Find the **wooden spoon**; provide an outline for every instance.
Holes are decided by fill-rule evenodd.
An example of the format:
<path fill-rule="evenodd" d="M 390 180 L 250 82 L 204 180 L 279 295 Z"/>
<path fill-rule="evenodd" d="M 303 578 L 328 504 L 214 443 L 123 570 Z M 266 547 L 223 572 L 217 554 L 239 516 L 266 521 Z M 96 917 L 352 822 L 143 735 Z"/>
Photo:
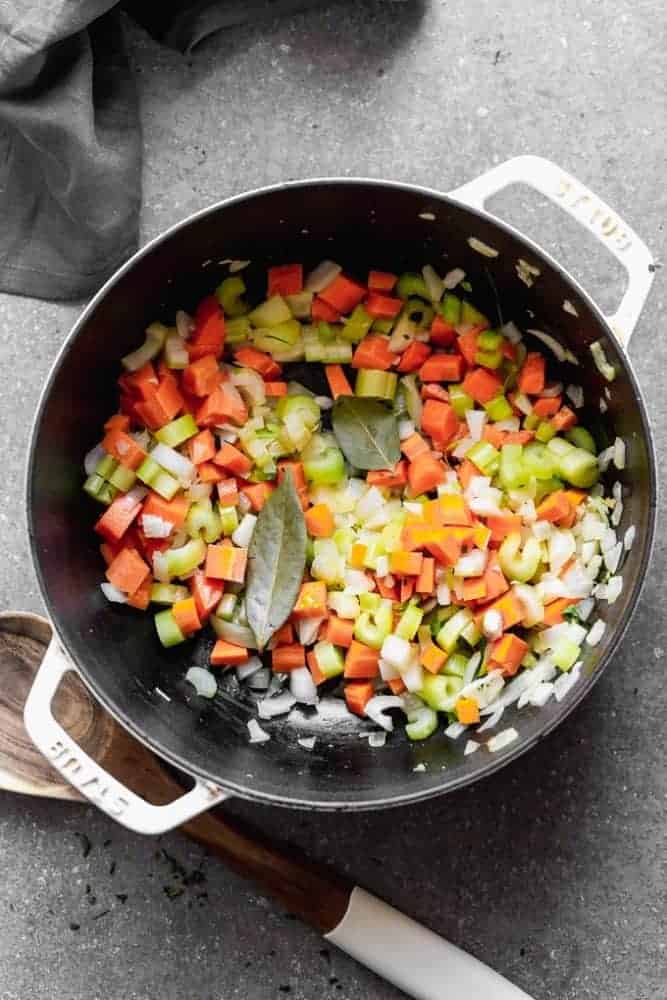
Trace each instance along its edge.
<path fill-rule="evenodd" d="M 418 1000 L 439 1000 L 446 994 L 489 1000 L 531 1000 L 526 994 L 475 959 L 321 865 L 315 865 L 291 850 L 269 843 L 251 826 L 224 817 L 219 809 L 193 818 L 180 829 L 220 858 L 237 873 L 254 881 L 259 888 L 331 941 Z M 0 790 L 67 800 L 83 800 L 80 794 L 66 783 L 35 748 L 23 726 L 23 706 L 52 634 L 49 622 L 35 614 L 0 613 Z M 162 805 L 183 794 L 183 788 L 150 751 L 131 736 L 100 707 L 77 676 L 70 672 L 62 683 L 53 704 L 54 716 L 88 754 L 128 787 L 156 805 Z"/>

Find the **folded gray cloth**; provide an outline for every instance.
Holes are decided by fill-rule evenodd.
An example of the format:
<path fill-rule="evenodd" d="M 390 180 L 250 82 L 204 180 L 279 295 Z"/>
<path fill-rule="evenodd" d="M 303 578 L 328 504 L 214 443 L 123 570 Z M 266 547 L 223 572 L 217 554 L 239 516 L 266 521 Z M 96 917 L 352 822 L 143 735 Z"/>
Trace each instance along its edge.
<path fill-rule="evenodd" d="M 120 17 L 113 0 L 1 0 L 0 13 L 0 291 L 50 299 L 80 298 L 93 292 L 137 246 L 141 185 L 141 140 L 136 93 L 126 54 Z M 309 6 L 318 0 L 202 0 L 191 4 L 165 0 L 160 5 L 126 2 L 125 9 L 161 41 L 185 51 L 216 29 L 251 19 Z"/>

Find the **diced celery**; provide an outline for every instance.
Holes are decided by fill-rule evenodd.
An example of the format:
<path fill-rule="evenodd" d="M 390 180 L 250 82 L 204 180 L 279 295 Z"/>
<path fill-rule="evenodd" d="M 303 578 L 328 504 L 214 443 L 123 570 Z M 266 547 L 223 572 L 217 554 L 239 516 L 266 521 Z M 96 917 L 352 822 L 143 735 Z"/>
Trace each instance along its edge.
<path fill-rule="evenodd" d="M 511 406 L 504 395 L 499 395 L 484 406 L 489 419 L 495 422 L 510 419 L 513 415 L 513 411 Z"/>
<path fill-rule="evenodd" d="M 536 414 L 532 412 L 525 417 L 523 423 L 525 430 L 536 430 L 540 423 L 542 419 Z"/>
<path fill-rule="evenodd" d="M 360 342 L 370 329 L 373 323 L 373 319 L 367 312 L 363 305 L 359 304 L 354 309 L 342 328 L 341 337 L 346 341 L 353 343 Z"/>
<path fill-rule="evenodd" d="M 542 553 L 540 542 L 534 537 L 528 537 L 522 547 L 522 540 L 520 532 L 512 532 L 503 541 L 498 551 L 498 559 L 502 570 L 506 577 L 513 581 L 526 582 L 534 576 L 540 565 Z"/>
<path fill-rule="evenodd" d="M 407 640 L 411 640 L 415 637 L 423 619 L 423 611 L 416 604 L 409 604 L 404 611 L 394 631 L 396 635 Z"/>
<path fill-rule="evenodd" d="M 504 338 L 498 331 L 492 330 L 486 330 L 479 334 L 477 340 L 477 346 L 480 351 L 490 351 L 494 352 L 502 348 Z"/>
<path fill-rule="evenodd" d="M 244 342 L 250 339 L 252 330 L 250 322 L 247 316 L 240 316 L 229 319 L 225 318 L 225 344 L 231 346 L 236 345 Z"/>
<path fill-rule="evenodd" d="M 156 461 L 149 456 L 147 456 L 140 465 L 136 471 L 138 479 L 144 483 L 150 486 L 158 475 L 163 471 Z"/>
<path fill-rule="evenodd" d="M 134 484 L 137 477 L 135 471 L 119 464 L 108 478 L 109 483 L 122 492 L 127 492 Z"/>
<path fill-rule="evenodd" d="M 156 628 L 160 642 L 165 647 L 170 647 L 184 642 L 186 637 L 178 626 L 171 610 L 167 609 L 156 614 L 154 619 Z"/>
<path fill-rule="evenodd" d="M 233 593 L 225 593 L 221 599 L 215 611 L 215 616 L 227 621 L 231 621 L 234 616 L 237 602 L 237 596 Z"/>
<path fill-rule="evenodd" d="M 504 444 L 500 450 L 499 479 L 501 487 L 506 490 L 516 489 L 525 484 L 528 477 L 522 460 L 523 448 L 521 444 Z"/>
<path fill-rule="evenodd" d="M 310 570 L 312 578 L 322 580 L 329 586 L 333 586 L 344 583 L 345 567 L 345 559 L 339 552 L 335 543 L 332 539 L 316 539 L 313 544 L 314 556 Z"/>
<path fill-rule="evenodd" d="M 320 641 L 314 646 L 313 650 L 318 667 L 321 673 L 328 679 L 338 676 L 344 672 L 344 657 L 340 649 L 331 643 L 324 641 Z"/>
<path fill-rule="evenodd" d="M 168 423 L 155 432 L 155 436 L 158 441 L 170 447 L 175 448 L 191 437 L 197 434 L 199 429 L 193 417 L 189 412 Z"/>
<path fill-rule="evenodd" d="M 381 599 L 380 605 L 376 610 L 362 611 L 355 623 L 354 630 L 354 635 L 357 640 L 375 649 L 380 649 L 384 641 L 390 633 L 392 628 L 392 601 L 387 599 Z M 360 603 L 364 596 L 363 593 L 360 597 Z"/>
<path fill-rule="evenodd" d="M 292 320 L 292 314 L 285 300 L 279 295 L 275 295 L 268 299 L 262 303 L 248 314 L 248 318 L 253 325 L 258 328 L 275 328 L 284 323 Z"/>
<path fill-rule="evenodd" d="M 449 653 L 453 652 L 457 642 L 463 631 L 473 620 L 472 614 L 468 608 L 462 608 L 454 613 L 439 630 L 436 637 L 436 642 L 445 652 Z"/>
<path fill-rule="evenodd" d="M 160 470 L 151 483 L 151 488 L 166 500 L 171 500 L 179 489 L 180 485 L 177 479 L 165 471 Z"/>
<path fill-rule="evenodd" d="M 597 455 L 597 447 L 594 439 L 592 435 L 586 428 L 579 426 L 575 426 L 565 433 L 565 438 L 577 447 L 589 452 L 594 455 Z"/>
<path fill-rule="evenodd" d="M 231 506 L 229 507 L 219 508 L 219 512 L 220 526 L 222 534 L 229 537 L 237 528 L 239 524 L 238 512 L 236 507 Z"/>
<path fill-rule="evenodd" d="M 446 674 L 456 676 L 462 678 L 464 675 L 466 667 L 469 659 L 462 653 L 453 653 L 447 660 L 443 668 L 442 672 Z"/>
<path fill-rule="evenodd" d="M 334 533 L 332 537 L 340 553 L 347 558 L 349 555 L 350 550 L 356 539 L 355 532 L 350 528 L 339 528 Z"/>
<path fill-rule="evenodd" d="M 527 474 L 541 480 L 545 480 L 552 477 L 556 469 L 556 463 L 553 455 L 544 444 L 537 442 L 530 442 L 523 447 L 523 464 Z"/>
<path fill-rule="evenodd" d="M 416 296 L 429 302 L 430 298 L 427 286 L 422 276 L 418 274 L 410 272 L 406 272 L 399 278 L 395 288 L 395 293 L 402 299 L 406 300 L 413 296 Z"/>
<path fill-rule="evenodd" d="M 460 323 L 478 326 L 488 327 L 489 323 L 488 318 L 478 310 L 470 303 L 464 299 L 461 304 L 461 310 Z"/>
<path fill-rule="evenodd" d="M 455 326 L 461 322 L 461 301 L 457 296 L 450 292 L 446 292 L 440 305 L 440 312 L 444 320 L 451 325 Z"/>
<path fill-rule="evenodd" d="M 499 368 L 503 360 L 503 355 L 501 350 L 491 351 L 481 351 L 476 351 L 474 360 L 476 364 L 491 369 L 495 369 Z"/>
<path fill-rule="evenodd" d="M 363 593 L 359 595 L 359 604 L 362 611 L 376 612 L 382 605 L 382 599 L 380 595 L 375 593 Z"/>
<path fill-rule="evenodd" d="M 467 411 L 474 409 L 475 405 L 473 398 L 463 390 L 462 384 L 455 383 L 448 386 L 449 401 L 459 419 L 464 419 Z"/>
<path fill-rule="evenodd" d="M 302 453 L 302 458 L 305 477 L 312 485 L 320 486 L 335 485 L 343 481 L 346 474 L 344 456 L 339 448 L 329 443 L 329 439 L 315 434 Z"/>
<path fill-rule="evenodd" d="M 86 493 L 94 499 L 98 500 L 100 499 L 99 495 L 100 491 L 105 485 L 105 480 L 100 476 L 93 472 L 84 482 L 83 488 Z"/>
<path fill-rule="evenodd" d="M 404 395 L 406 408 L 409 416 L 417 428 L 421 428 L 421 422 L 423 409 L 423 405 L 415 374 L 410 374 L 402 377 L 400 381 L 401 388 Z"/>
<path fill-rule="evenodd" d="M 160 323 L 151 323 L 146 330 L 146 338 L 143 344 L 133 352 L 120 359 L 124 367 L 129 371 L 137 371 L 159 354 L 163 347 L 167 336 L 169 332 L 167 327 Z"/>
<path fill-rule="evenodd" d="M 482 635 L 474 620 L 465 626 L 465 627 L 461 632 L 461 637 L 469 646 L 473 647 L 477 645 L 481 639 Z"/>
<path fill-rule="evenodd" d="M 355 387 L 355 395 L 362 397 L 373 397 L 391 400 L 395 397 L 398 381 L 398 375 L 392 372 L 370 369 L 358 369 Z"/>
<path fill-rule="evenodd" d="M 173 370 L 183 370 L 189 365 L 189 355 L 186 346 L 185 340 L 176 332 L 173 331 L 167 336 L 164 349 L 164 359 L 167 367 Z"/>
<path fill-rule="evenodd" d="M 360 608 L 358 598 L 355 594 L 340 592 L 333 592 L 328 594 L 328 604 L 338 616 L 347 620 L 354 620 L 358 616 Z"/>
<path fill-rule="evenodd" d="M 219 539 L 222 532 L 221 517 L 213 506 L 209 498 L 191 503 L 185 522 L 185 529 L 191 538 L 203 537 L 207 543 L 213 543 Z"/>
<path fill-rule="evenodd" d="M 97 463 L 94 472 L 104 480 L 108 480 L 119 464 L 111 455 L 107 454 Z"/>
<path fill-rule="evenodd" d="M 308 291 L 303 291 L 290 295 L 286 295 L 285 299 L 294 317 L 301 320 L 310 320 L 313 297 L 313 293 Z"/>
<path fill-rule="evenodd" d="M 538 425 L 535 434 L 536 440 L 543 443 L 547 443 L 555 436 L 557 432 L 550 421 L 541 421 Z"/>
<path fill-rule="evenodd" d="M 150 598 L 151 602 L 161 604 L 170 605 L 178 601 L 189 598 L 189 591 L 186 587 L 178 585 L 155 582 L 151 587 Z"/>
<path fill-rule="evenodd" d="M 564 672 L 569 671 L 579 658 L 580 654 L 580 646 L 567 638 L 562 638 L 555 645 L 550 654 L 553 661 L 560 670 Z"/>
<path fill-rule="evenodd" d="M 548 479 L 539 479 L 535 481 L 535 493 L 534 502 L 538 504 L 547 496 L 551 493 L 564 487 L 561 479 L 555 477 L 551 477 Z"/>
<path fill-rule="evenodd" d="M 476 465 L 485 476 L 493 476 L 498 469 L 500 460 L 500 452 L 487 441 L 482 440 L 475 443 L 466 453 L 465 457 Z"/>
<path fill-rule="evenodd" d="M 167 569 L 169 576 L 184 576 L 196 569 L 206 556 L 206 543 L 199 537 L 190 541 L 178 548 L 168 550 L 164 553 Z"/>
<path fill-rule="evenodd" d="M 428 615 L 426 621 L 431 632 L 433 639 L 436 639 L 439 632 L 444 624 L 457 613 L 457 608 L 453 605 L 445 607 L 438 607 Z"/>
<path fill-rule="evenodd" d="M 371 328 L 372 332 L 377 332 L 385 335 L 391 333 L 394 323 L 394 319 L 382 318 L 376 318 L 373 323 Z"/>
<path fill-rule="evenodd" d="M 112 484 L 107 482 L 102 485 L 97 495 L 97 499 L 108 506 L 114 499 L 118 492 L 118 490 Z"/>
<path fill-rule="evenodd" d="M 437 727 L 438 719 L 436 711 L 425 705 L 417 709 L 408 713 L 408 722 L 405 726 L 405 730 L 406 734 L 410 740 L 415 741 L 423 740 L 431 736 Z"/>
<path fill-rule="evenodd" d="M 320 419 L 320 409 L 312 396 L 294 394 L 281 397 L 278 402 L 276 409 L 276 414 L 279 418 L 284 420 L 288 414 L 298 412 L 307 424 L 312 428 L 316 426 Z"/>
<path fill-rule="evenodd" d="M 328 364 L 343 364 L 351 361 L 353 352 L 351 342 L 333 336 L 326 340 L 318 330 L 310 326 L 303 329 L 303 337 L 304 351 L 306 361 Z"/>
<path fill-rule="evenodd" d="M 398 518 L 393 520 L 383 528 L 381 534 L 383 547 L 386 553 L 390 553 L 401 549 L 401 539 L 405 518 L 404 511 Z"/>
<path fill-rule="evenodd" d="M 435 314 L 432 304 L 428 304 L 417 298 L 409 298 L 404 306 L 403 315 L 407 316 L 410 322 L 418 328 L 423 329 L 430 327 Z"/>
<path fill-rule="evenodd" d="M 246 290 L 246 285 L 242 278 L 237 275 L 226 277 L 216 290 L 215 294 L 224 312 L 226 317 L 238 317 L 248 312 L 248 305 L 241 299 Z"/>
<path fill-rule="evenodd" d="M 463 686 L 462 679 L 457 676 L 441 674 L 431 674 L 424 672 L 422 687 L 418 694 L 427 705 L 435 711 L 447 712 L 454 709 L 459 693 Z"/>
<path fill-rule="evenodd" d="M 298 320 L 291 319 L 271 327 L 260 327 L 252 333 L 252 341 L 257 348 L 268 352 L 274 356 L 279 353 L 283 353 L 298 344 L 302 353 L 303 347 L 301 333 L 301 325 Z"/>
<path fill-rule="evenodd" d="M 600 471 L 596 455 L 578 447 L 558 459 L 558 471 L 560 476 L 573 486 L 583 489 L 590 489 L 599 479 Z"/>

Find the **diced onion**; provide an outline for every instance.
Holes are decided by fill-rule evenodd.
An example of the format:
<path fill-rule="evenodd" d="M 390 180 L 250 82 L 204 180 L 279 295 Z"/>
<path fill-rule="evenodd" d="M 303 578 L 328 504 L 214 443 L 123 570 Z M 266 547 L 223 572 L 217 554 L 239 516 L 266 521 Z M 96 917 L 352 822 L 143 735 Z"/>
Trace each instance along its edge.
<path fill-rule="evenodd" d="M 422 269 L 422 275 L 430 298 L 433 303 L 438 303 L 442 297 L 445 290 L 445 283 L 440 277 L 431 265 L 425 265 Z"/>
<path fill-rule="evenodd" d="M 408 419 L 398 421 L 398 429 L 399 439 L 402 441 L 410 437 L 415 431 L 415 425 L 413 421 Z"/>
<path fill-rule="evenodd" d="M 495 258 L 499 256 L 499 251 L 491 247 L 487 244 L 472 235 L 467 240 L 468 245 L 476 252 L 488 258 Z"/>
<path fill-rule="evenodd" d="M 456 287 L 459 283 L 465 279 L 466 273 L 460 268 L 454 268 L 445 275 L 443 282 L 445 289 L 450 290 Z"/>
<path fill-rule="evenodd" d="M 518 327 L 511 321 L 504 324 L 501 328 L 501 332 L 511 343 L 516 344 L 520 343 L 522 339 L 522 334 Z"/>
<path fill-rule="evenodd" d="M 621 558 L 623 550 L 623 542 L 618 542 L 613 548 L 606 550 L 603 554 L 603 560 L 608 571 L 612 574 L 614 574 L 618 568 Z"/>
<path fill-rule="evenodd" d="M 146 538 L 167 538 L 173 530 L 174 524 L 157 515 L 146 514 L 142 514 L 140 519 L 142 524 L 142 529 Z"/>
<path fill-rule="evenodd" d="M 328 410 L 332 409 L 334 400 L 327 396 L 316 396 L 314 401 L 317 403 L 318 407 L 322 410 Z"/>
<path fill-rule="evenodd" d="M 504 748 L 513 742 L 518 738 L 518 733 L 515 728 L 510 727 L 490 739 L 487 744 L 487 747 L 490 752 L 497 752 Z"/>
<path fill-rule="evenodd" d="M 195 323 L 193 318 L 183 310 L 178 310 L 176 313 L 175 322 L 178 334 L 182 339 L 187 340 L 195 329 Z"/>
<path fill-rule="evenodd" d="M 475 443 L 481 440 L 487 416 L 484 410 L 471 409 L 466 411 L 465 418 L 469 429 L 470 437 Z"/>
<path fill-rule="evenodd" d="M 84 462 L 84 469 L 87 476 L 91 476 L 99 463 L 107 454 L 107 453 L 100 443 L 95 446 L 85 455 Z"/>
<path fill-rule="evenodd" d="M 204 500 L 210 498 L 213 491 L 213 483 L 194 482 L 186 492 L 186 498 L 192 501 Z"/>
<path fill-rule="evenodd" d="M 504 713 L 504 706 L 500 705 L 477 730 L 480 734 L 481 733 L 496 726 Z"/>
<path fill-rule="evenodd" d="M 183 486 L 190 486 L 195 476 L 196 470 L 192 462 L 174 449 L 162 443 L 158 443 L 150 453 L 150 457 L 160 466 L 175 476 Z"/>
<path fill-rule="evenodd" d="M 249 689 L 265 691 L 269 686 L 272 676 L 270 668 L 263 667 L 250 677 L 247 682 Z"/>
<path fill-rule="evenodd" d="M 470 436 L 467 436 L 459 441 L 456 447 L 452 452 L 453 457 L 463 461 L 467 453 L 475 443 L 474 439 Z"/>
<path fill-rule="evenodd" d="M 249 743 L 261 743 L 269 741 L 271 738 L 269 734 L 264 730 L 261 727 L 256 719 L 251 719 L 247 721 L 247 726 L 249 733 Z"/>
<path fill-rule="evenodd" d="M 591 628 L 586 637 L 586 644 L 593 647 L 597 645 L 603 637 L 606 627 L 605 623 L 600 619 L 598 619 Z"/>
<path fill-rule="evenodd" d="M 217 690 L 217 681 L 211 672 L 203 668 L 194 666 L 187 671 L 185 678 L 195 689 L 198 695 L 210 699 L 216 696 Z"/>
<path fill-rule="evenodd" d="M 560 362 L 569 362 L 575 365 L 579 366 L 579 361 L 574 354 L 551 335 L 536 329 L 529 329 L 528 332 L 534 336 L 549 348 Z"/>
<path fill-rule="evenodd" d="M 318 293 L 325 289 L 342 271 L 342 267 L 333 261 L 327 260 L 323 260 L 307 277 L 304 283 L 304 290 L 309 292 Z"/>
<path fill-rule="evenodd" d="M 454 722 L 447 727 L 444 732 L 447 737 L 453 740 L 457 739 L 468 727 L 468 726 L 459 722 Z"/>
<path fill-rule="evenodd" d="M 262 662 L 258 656 L 252 656 L 244 663 L 237 666 L 236 671 L 237 677 L 240 682 L 244 681 L 256 674 L 263 666 Z"/>
<path fill-rule="evenodd" d="M 371 748 L 381 748 L 385 746 L 386 740 L 386 731 L 380 732 L 371 732 L 368 736 L 368 743 Z"/>
<path fill-rule="evenodd" d="M 599 339 L 590 345 L 590 351 L 597 369 L 608 382 L 612 382 L 616 377 L 616 369 L 607 359 L 602 342 Z"/>
<path fill-rule="evenodd" d="M 575 408 L 576 409 L 581 409 L 584 405 L 584 390 L 580 385 L 569 384 L 566 388 L 565 392 Z"/>
<path fill-rule="evenodd" d="M 381 656 L 378 665 L 381 678 L 386 682 L 400 678 L 400 673 L 396 667 Z"/>
<path fill-rule="evenodd" d="M 466 743 L 464 750 L 464 756 L 468 756 L 478 750 L 480 746 L 480 744 L 473 740 L 469 739 Z"/>
<path fill-rule="evenodd" d="M 482 657 L 481 652 L 475 652 L 469 659 L 465 668 L 462 680 L 464 686 L 472 682 L 481 662 Z"/>
<path fill-rule="evenodd" d="M 257 704 L 258 713 L 261 719 L 268 719 L 285 714 L 290 711 L 297 702 L 297 699 L 289 692 L 282 692 L 284 693 L 259 701 Z"/>
<path fill-rule="evenodd" d="M 397 696 L 375 695 L 367 703 L 365 709 L 365 713 L 371 720 L 384 729 L 389 732 L 393 731 L 394 726 L 393 719 L 385 713 L 391 709 L 396 708 L 404 709 L 404 699 Z"/>
<path fill-rule="evenodd" d="M 213 615 L 210 620 L 216 635 L 220 638 L 235 645 L 241 646 L 248 649 L 257 649 L 256 640 L 252 631 L 248 626 L 232 621 L 228 621 Z"/>
<path fill-rule="evenodd" d="M 311 752 L 314 748 L 316 743 L 316 736 L 311 736 L 309 737 L 301 737 L 297 739 L 297 743 L 304 749 Z"/>
<path fill-rule="evenodd" d="M 414 657 L 407 668 L 401 672 L 401 676 L 404 683 L 409 692 L 415 693 L 421 690 L 423 686 L 423 669 L 417 657 Z"/>
<path fill-rule="evenodd" d="M 488 557 L 488 553 L 479 549 L 474 549 L 459 558 L 454 569 L 456 575 L 467 577 L 475 577 L 480 576 L 485 572 Z"/>
<path fill-rule="evenodd" d="M 502 614 L 498 610 L 490 609 L 484 613 L 482 620 L 482 631 L 485 637 L 490 640 L 498 639 L 502 634 L 504 626 Z"/>
<path fill-rule="evenodd" d="M 315 642 L 321 625 L 324 620 L 323 616 L 316 618 L 312 618 L 300 619 L 297 624 L 297 630 L 298 640 L 300 644 L 306 646 L 311 645 Z"/>
<path fill-rule="evenodd" d="M 307 667 L 302 667 L 290 671 L 290 692 L 297 702 L 308 705 L 315 705 L 318 700 L 317 689 L 310 671 Z"/>
<path fill-rule="evenodd" d="M 153 568 L 155 579 L 159 582 L 164 583 L 168 583 L 171 578 L 167 566 L 167 560 L 165 554 L 159 551 L 155 551 L 153 554 Z"/>
<path fill-rule="evenodd" d="M 561 395 L 563 391 L 563 382 L 555 382 L 545 386 L 540 395 L 547 398 L 554 398 Z"/>
<path fill-rule="evenodd" d="M 617 600 L 621 593 L 623 588 L 623 578 L 619 575 L 611 576 L 607 583 L 607 603 L 612 604 Z"/>
<path fill-rule="evenodd" d="M 250 513 L 246 513 L 238 526 L 232 534 L 232 540 L 237 547 L 247 549 L 250 543 L 257 521 L 257 516 Z"/>
<path fill-rule="evenodd" d="M 126 604 L 129 597 L 112 584 L 108 582 L 102 582 L 100 585 L 102 591 L 107 600 L 113 603 Z"/>
<path fill-rule="evenodd" d="M 624 470 L 626 463 L 626 448 L 625 441 L 620 437 L 616 437 L 613 447 L 613 462 L 616 468 L 620 470 Z"/>
<path fill-rule="evenodd" d="M 624 547 L 627 552 L 632 548 L 636 535 L 636 527 L 632 524 L 627 530 L 624 537 L 623 542 Z"/>

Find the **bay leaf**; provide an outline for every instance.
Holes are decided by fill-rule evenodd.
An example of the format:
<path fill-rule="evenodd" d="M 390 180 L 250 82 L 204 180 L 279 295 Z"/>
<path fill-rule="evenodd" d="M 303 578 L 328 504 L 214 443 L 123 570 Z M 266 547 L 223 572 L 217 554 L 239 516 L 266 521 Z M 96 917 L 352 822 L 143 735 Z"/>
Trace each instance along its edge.
<path fill-rule="evenodd" d="M 372 470 L 393 468 L 401 457 L 397 419 L 392 410 L 384 403 L 377 399 L 362 397 L 340 396 L 332 409 L 332 421 L 333 429 L 339 445 L 348 461 L 355 467 L 362 470 Z"/>
<path fill-rule="evenodd" d="M 273 634 L 284 624 L 293 609 L 301 586 L 306 560 L 307 535 L 302 507 L 294 483 L 292 473 L 288 470 L 282 482 L 269 497 L 260 511 L 249 548 L 245 601 L 247 618 L 260 650 L 264 648 Z"/>

